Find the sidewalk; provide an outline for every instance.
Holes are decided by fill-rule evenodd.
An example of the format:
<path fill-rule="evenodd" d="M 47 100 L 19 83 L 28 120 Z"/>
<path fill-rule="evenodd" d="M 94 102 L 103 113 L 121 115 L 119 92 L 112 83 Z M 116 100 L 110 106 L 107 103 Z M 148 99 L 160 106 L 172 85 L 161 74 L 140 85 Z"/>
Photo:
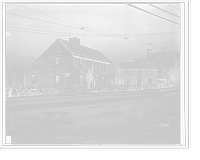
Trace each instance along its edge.
<path fill-rule="evenodd" d="M 55 98 L 73 97 L 90 96 L 108 95 L 114 95 L 127 94 L 131 94 L 145 92 L 150 92 L 163 91 L 175 89 L 178 87 L 175 86 L 173 87 L 166 88 L 154 89 L 143 90 L 135 91 L 121 91 L 115 92 L 117 91 L 113 92 L 100 92 L 84 93 L 68 94 L 57 94 L 43 95 L 27 96 L 10 97 L 6 97 L 6 101 L 20 100 L 37 99 Z"/>

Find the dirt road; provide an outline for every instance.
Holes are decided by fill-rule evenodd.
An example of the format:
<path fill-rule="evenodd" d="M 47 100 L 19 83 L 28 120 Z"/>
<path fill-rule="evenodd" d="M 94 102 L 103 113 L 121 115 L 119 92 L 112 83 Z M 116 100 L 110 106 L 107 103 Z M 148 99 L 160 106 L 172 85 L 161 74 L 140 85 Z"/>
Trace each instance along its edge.
<path fill-rule="evenodd" d="M 36 100 L 14 101 L 6 102 L 6 135 L 12 135 L 12 144 L 94 144 L 144 144 L 180 144 L 180 90 L 178 89 L 173 90 L 158 92 L 147 92 L 135 94 L 121 95 L 97 96 L 65 98 L 44 99 Z"/>

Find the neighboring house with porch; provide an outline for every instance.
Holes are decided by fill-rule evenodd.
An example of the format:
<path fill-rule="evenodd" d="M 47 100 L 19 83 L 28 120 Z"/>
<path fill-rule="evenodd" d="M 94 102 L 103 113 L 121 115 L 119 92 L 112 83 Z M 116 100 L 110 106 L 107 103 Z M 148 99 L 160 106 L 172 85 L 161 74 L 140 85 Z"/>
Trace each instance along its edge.
<path fill-rule="evenodd" d="M 156 85 L 157 83 L 157 68 L 155 64 L 140 62 L 142 63 L 128 62 L 118 62 L 117 66 L 116 75 L 116 84 L 129 85 L 143 85 L 147 83 L 149 85 Z"/>
<path fill-rule="evenodd" d="M 109 85 L 110 79 L 109 80 L 110 74 L 110 67 L 111 61 L 102 53 L 98 50 L 87 47 L 80 44 L 80 38 L 74 37 L 68 40 L 64 40 L 59 38 L 35 61 L 30 65 L 24 73 L 24 85 L 27 86 L 34 86 L 32 85 L 41 86 L 51 87 L 78 86 L 84 86 L 90 89 L 97 87 L 101 87 L 104 85 Z"/>

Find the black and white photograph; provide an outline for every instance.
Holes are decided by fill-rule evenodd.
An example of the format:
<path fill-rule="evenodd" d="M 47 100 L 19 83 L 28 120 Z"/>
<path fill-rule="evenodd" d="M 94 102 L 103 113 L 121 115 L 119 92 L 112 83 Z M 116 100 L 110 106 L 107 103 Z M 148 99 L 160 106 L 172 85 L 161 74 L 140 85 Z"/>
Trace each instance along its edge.
<path fill-rule="evenodd" d="M 2 56 L 2 105 L 1 109 L 2 119 L 2 147 L 45 147 L 82 148 L 87 147 L 126 148 L 188 148 L 188 115 L 189 105 L 188 101 L 189 89 L 188 79 L 189 75 L 189 52 L 188 47 L 189 43 L 188 30 L 188 1 L 161 2 L 142 2 L 131 2 L 36 2 L 8 2 L 2 3 L 3 23 Z"/>

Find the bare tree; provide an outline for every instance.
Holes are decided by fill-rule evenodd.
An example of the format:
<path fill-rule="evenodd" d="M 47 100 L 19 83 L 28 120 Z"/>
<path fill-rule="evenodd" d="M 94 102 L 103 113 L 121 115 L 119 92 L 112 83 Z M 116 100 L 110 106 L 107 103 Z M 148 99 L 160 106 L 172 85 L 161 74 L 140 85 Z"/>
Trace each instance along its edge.
<path fill-rule="evenodd" d="M 86 74 L 85 72 L 85 75 L 87 82 L 88 89 L 91 89 L 90 86 L 92 84 L 94 77 L 95 73 L 93 69 L 88 69 Z"/>
<path fill-rule="evenodd" d="M 180 54 L 178 53 L 173 53 L 172 55 L 171 53 L 170 60 L 171 65 L 166 68 L 166 71 L 169 77 L 169 80 L 173 82 L 171 83 L 176 83 L 180 82 Z"/>
<path fill-rule="evenodd" d="M 168 69 L 170 58 L 169 60 L 170 55 L 165 52 L 157 52 L 155 53 L 151 53 L 149 57 L 149 62 L 154 63 L 155 63 L 158 68 L 159 66 L 158 72 L 157 70 L 158 76 L 159 77 L 162 79 L 168 80 L 166 79 L 168 79 L 168 75 L 166 71 L 167 67 Z"/>
<path fill-rule="evenodd" d="M 157 64 L 161 64 L 165 65 L 168 64 L 169 60 L 169 55 L 165 52 L 158 52 L 154 53 L 151 53 L 149 57 L 149 61 L 152 63 L 155 63 L 157 66 Z"/>

